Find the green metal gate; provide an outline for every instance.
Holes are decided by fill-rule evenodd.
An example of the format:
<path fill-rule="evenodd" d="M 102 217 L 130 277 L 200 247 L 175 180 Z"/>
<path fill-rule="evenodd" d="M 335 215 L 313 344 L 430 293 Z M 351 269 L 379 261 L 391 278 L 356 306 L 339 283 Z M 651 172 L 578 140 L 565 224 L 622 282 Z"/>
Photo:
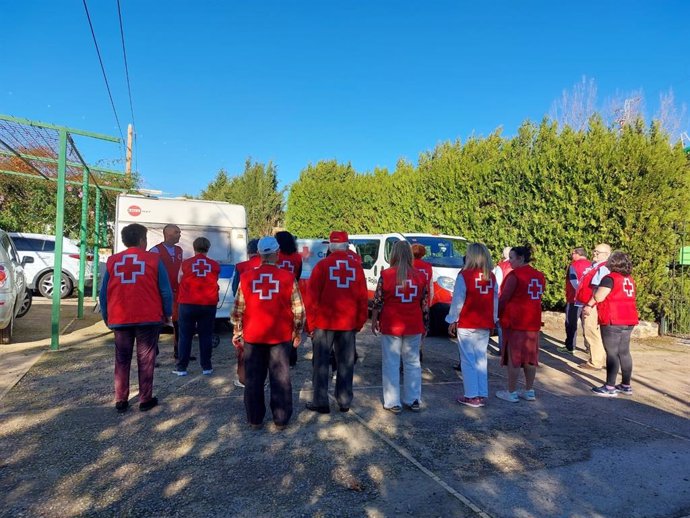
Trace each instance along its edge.
<path fill-rule="evenodd" d="M 675 226 L 677 238 L 674 249 L 678 251 L 674 255 L 673 262 L 669 265 L 670 287 L 669 308 L 664 315 L 663 324 L 666 334 L 684 337 L 690 337 L 690 243 L 688 233 L 688 225 L 684 223 Z"/>

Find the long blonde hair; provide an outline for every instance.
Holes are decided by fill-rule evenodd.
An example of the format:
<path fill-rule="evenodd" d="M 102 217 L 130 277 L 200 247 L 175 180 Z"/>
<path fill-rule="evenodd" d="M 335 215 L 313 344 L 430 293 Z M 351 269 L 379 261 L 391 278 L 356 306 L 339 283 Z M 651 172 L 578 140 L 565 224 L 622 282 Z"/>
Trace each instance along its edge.
<path fill-rule="evenodd" d="M 493 266 L 491 256 L 486 246 L 482 243 L 473 243 L 468 246 L 466 253 L 464 269 L 468 270 L 473 269 L 477 269 L 481 270 L 484 279 L 489 280 Z"/>
<path fill-rule="evenodd" d="M 409 242 L 401 240 L 394 244 L 391 252 L 390 265 L 397 268 L 397 284 L 404 282 L 410 275 L 413 267 L 413 256 L 412 249 Z"/>

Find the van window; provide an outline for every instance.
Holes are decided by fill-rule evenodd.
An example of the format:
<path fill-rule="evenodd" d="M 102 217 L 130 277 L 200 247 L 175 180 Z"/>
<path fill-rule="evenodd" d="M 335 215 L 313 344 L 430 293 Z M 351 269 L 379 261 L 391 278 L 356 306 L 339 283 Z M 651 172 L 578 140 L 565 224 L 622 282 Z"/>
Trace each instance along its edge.
<path fill-rule="evenodd" d="M 55 241 L 53 240 L 43 240 L 43 244 L 42 251 L 45 252 L 54 252 L 55 248 Z"/>
<path fill-rule="evenodd" d="M 13 241 L 18 251 L 39 252 L 42 250 L 43 242 L 42 240 L 32 238 L 20 237 L 13 237 Z"/>
<path fill-rule="evenodd" d="M 412 244 L 420 244 L 424 246 L 427 252 L 423 260 L 429 263 L 433 266 L 459 268 L 464 265 L 464 257 L 468 242 L 464 239 L 448 237 L 430 236 L 405 236 L 408 241 Z"/>
<path fill-rule="evenodd" d="M 379 252 L 379 246 L 380 242 L 379 239 L 352 239 L 351 242 L 355 247 L 358 254 L 362 259 L 362 265 L 363 269 L 372 269 L 377 260 Z"/>
<path fill-rule="evenodd" d="M 401 240 L 400 239 L 396 237 L 390 237 L 386 239 L 384 251 L 384 259 L 389 265 L 390 263 L 390 257 L 393 245 L 397 242 Z"/>

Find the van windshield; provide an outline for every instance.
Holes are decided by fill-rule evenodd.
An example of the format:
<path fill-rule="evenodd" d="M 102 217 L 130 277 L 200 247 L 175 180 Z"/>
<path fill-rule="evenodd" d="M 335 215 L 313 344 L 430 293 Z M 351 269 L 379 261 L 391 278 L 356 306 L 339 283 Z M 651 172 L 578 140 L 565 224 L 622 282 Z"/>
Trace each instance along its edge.
<path fill-rule="evenodd" d="M 468 242 L 460 238 L 439 237 L 433 236 L 414 236 L 406 235 L 405 238 L 411 244 L 419 244 L 424 246 L 426 250 L 426 254 L 422 259 L 434 266 L 440 267 L 461 268 L 464 264 L 464 257 Z"/>

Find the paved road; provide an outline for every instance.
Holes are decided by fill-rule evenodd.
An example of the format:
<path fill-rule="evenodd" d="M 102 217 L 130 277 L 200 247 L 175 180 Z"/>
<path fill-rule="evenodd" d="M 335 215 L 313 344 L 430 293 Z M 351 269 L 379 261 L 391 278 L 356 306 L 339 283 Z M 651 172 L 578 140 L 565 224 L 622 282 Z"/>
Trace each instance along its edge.
<path fill-rule="evenodd" d="M 574 360 L 555 352 L 560 330 L 546 330 L 537 383 L 537 402 L 509 404 L 492 397 L 485 409 L 462 408 L 453 402 L 462 389 L 461 376 L 451 368 L 457 360 L 456 345 L 445 339 L 429 339 L 425 347 L 423 412 L 393 415 L 381 409 L 379 342 L 368 331 L 359 336 L 355 402 L 351 412 L 317 415 L 302 409 L 311 394 L 309 346 L 303 348 L 293 378 L 295 413 L 291 427 L 280 433 L 269 424 L 259 432 L 247 429 L 240 389 L 233 387 L 234 356 L 226 334 L 214 357 L 215 375 L 205 378 L 194 365 L 188 378 L 173 377 L 170 336 L 164 336 L 155 387 L 162 404 L 147 414 L 134 410 L 118 417 L 112 403 L 112 337 L 93 319 L 69 335 L 70 349 L 60 353 L 44 354 L 0 401 L 0 516 L 324 516 L 667 517 L 690 515 L 690 391 L 688 384 L 689 348 L 661 338 L 635 344 L 635 395 L 631 398 L 606 399 L 593 397 L 588 389 L 601 378 L 576 370 Z M 490 387 L 492 394 L 505 385 L 505 371 L 490 357 Z"/>

